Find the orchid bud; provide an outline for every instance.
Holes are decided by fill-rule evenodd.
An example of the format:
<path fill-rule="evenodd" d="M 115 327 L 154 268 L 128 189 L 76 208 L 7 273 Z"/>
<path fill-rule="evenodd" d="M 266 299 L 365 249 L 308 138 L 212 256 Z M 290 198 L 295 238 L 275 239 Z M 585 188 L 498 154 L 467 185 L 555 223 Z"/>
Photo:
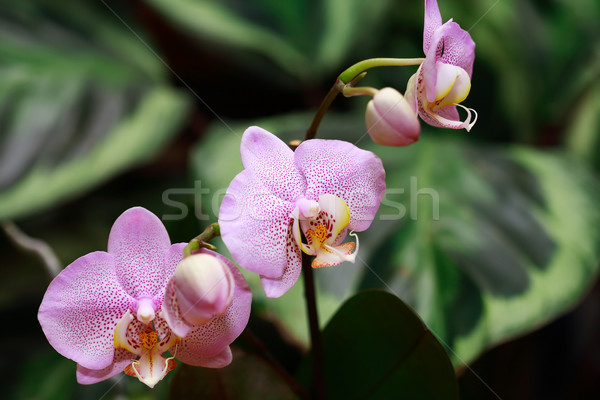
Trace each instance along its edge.
<path fill-rule="evenodd" d="M 416 112 L 405 98 L 396 90 L 390 87 L 379 90 L 368 104 L 366 111 L 366 121 L 367 129 L 374 142 L 381 145 L 394 146 L 407 146 L 417 141 L 420 133 L 420 125 Z"/>
<path fill-rule="evenodd" d="M 231 303 L 235 285 L 234 279 L 230 270 L 222 261 L 211 255 L 205 254 L 196 254 L 186 258 L 180 262 L 174 273 L 175 283 L 175 292 L 182 317 L 188 323 L 192 325 L 201 325 L 207 322 L 214 316 L 223 313 Z"/>

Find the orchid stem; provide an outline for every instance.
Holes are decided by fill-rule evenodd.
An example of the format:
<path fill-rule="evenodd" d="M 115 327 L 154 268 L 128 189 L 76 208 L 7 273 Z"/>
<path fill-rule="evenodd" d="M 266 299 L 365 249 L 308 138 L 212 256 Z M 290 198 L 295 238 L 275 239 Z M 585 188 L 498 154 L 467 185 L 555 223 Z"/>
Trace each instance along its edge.
<path fill-rule="evenodd" d="M 358 87 L 345 86 L 343 90 L 343 95 L 346 97 L 361 96 L 365 95 L 373 97 L 378 91 L 378 89 L 372 87 L 368 87 L 364 86 Z"/>
<path fill-rule="evenodd" d="M 315 139 L 318 128 L 325 114 L 338 94 L 342 93 L 346 88 L 355 86 L 356 84 L 366 76 L 366 71 L 357 75 L 354 79 L 347 83 L 343 82 L 338 78 L 326 96 L 323 100 L 316 113 L 310 126 L 307 130 L 305 136 L 305 140 Z M 294 150 L 298 144 L 293 144 L 292 149 Z"/>
<path fill-rule="evenodd" d="M 307 129 L 304 140 L 314 139 L 316 136 L 318 128 L 325 114 L 334 100 L 337 96 L 343 89 L 339 87 L 339 81 L 336 81 L 323 100 L 318 109 L 309 128 Z"/>
<path fill-rule="evenodd" d="M 216 237 L 220 236 L 220 228 L 218 223 L 212 223 L 199 235 L 193 239 L 184 247 L 183 252 L 184 257 L 188 257 L 196 250 L 202 248 L 206 248 L 212 250 L 216 250 L 216 247 L 208 242 Z"/>
<path fill-rule="evenodd" d="M 356 77 L 368 69 L 376 67 L 389 66 L 404 66 L 419 65 L 426 59 L 422 58 L 372 58 L 370 59 L 363 60 L 353 65 L 340 74 L 338 79 L 344 83 L 349 83 Z"/>
<path fill-rule="evenodd" d="M 313 273 L 310 256 L 302 252 L 302 266 L 305 291 L 305 296 L 310 329 L 311 344 L 313 383 L 313 388 L 314 398 L 318 400 L 326 400 L 325 376 L 324 375 L 321 339 L 316 302 L 316 297 Z"/>

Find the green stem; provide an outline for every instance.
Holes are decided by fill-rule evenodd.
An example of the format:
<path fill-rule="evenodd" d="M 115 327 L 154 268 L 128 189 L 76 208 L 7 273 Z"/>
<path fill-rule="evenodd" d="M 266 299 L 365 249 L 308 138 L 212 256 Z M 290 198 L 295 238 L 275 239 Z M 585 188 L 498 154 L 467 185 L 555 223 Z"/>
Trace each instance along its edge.
<path fill-rule="evenodd" d="M 321 339 L 316 302 L 316 296 L 313 272 L 311 264 L 312 262 L 311 256 L 302 252 L 302 268 L 305 290 L 305 296 L 309 323 L 311 342 L 312 367 L 313 381 L 313 390 L 314 398 L 318 400 L 326 400 L 326 395 L 325 377 L 324 374 Z"/>
<path fill-rule="evenodd" d="M 212 223 L 199 235 L 193 239 L 184 247 L 183 251 L 184 257 L 188 257 L 196 250 L 203 248 L 207 248 L 211 250 L 216 250 L 216 247 L 208 242 L 216 237 L 220 236 L 220 228 L 218 223 Z"/>
<path fill-rule="evenodd" d="M 358 87 L 345 86 L 343 90 L 343 95 L 346 97 L 358 96 L 365 95 L 373 97 L 378 91 L 378 89 L 372 87 L 368 87 L 364 86 Z"/>
<path fill-rule="evenodd" d="M 370 68 L 386 66 L 403 66 L 420 65 L 424 60 L 424 58 L 409 58 L 405 59 L 399 58 L 374 58 L 363 60 L 353 65 L 340 74 L 338 79 L 344 83 L 350 83 L 356 76 Z"/>
<path fill-rule="evenodd" d="M 316 137 L 317 131 L 322 119 L 332 103 L 339 93 L 342 93 L 346 87 L 354 86 L 367 75 L 365 71 L 364 73 L 358 74 L 353 80 L 346 84 L 338 79 L 334 84 L 326 96 L 323 100 L 316 113 L 311 124 L 307 130 L 305 136 L 305 140 L 309 140 Z M 293 151 L 297 147 L 296 143 L 291 145 Z"/>
<path fill-rule="evenodd" d="M 339 87 L 339 81 L 336 81 L 327 94 L 320 105 L 313 119 L 311 124 L 307 130 L 305 136 L 305 140 L 314 139 L 317 133 L 318 128 L 325 114 L 334 100 L 337 96 L 343 89 Z"/>
<path fill-rule="evenodd" d="M 355 87 L 358 82 L 366 75 L 366 70 L 374 67 L 391 66 L 403 66 L 420 65 L 424 60 L 424 58 L 373 58 L 360 61 L 342 72 L 323 100 L 318 109 L 309 128 L 307 130 L 305 136 L 305 140 L 315 139 L 318 128 L 325 114 L 338 94 L 344 92 L 349 87 Z M 372 96 L 372 93 L 359 93 L 362 94 L 367 94 Z"/>

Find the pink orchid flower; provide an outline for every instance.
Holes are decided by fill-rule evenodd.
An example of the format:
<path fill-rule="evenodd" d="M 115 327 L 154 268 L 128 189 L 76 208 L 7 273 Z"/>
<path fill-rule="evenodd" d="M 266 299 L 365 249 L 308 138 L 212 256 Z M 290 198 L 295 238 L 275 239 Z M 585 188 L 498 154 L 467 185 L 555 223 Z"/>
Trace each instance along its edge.
<path fill-rule="evenodd" d="M 464 107 L 460 103 L 469 95 L 474 59 L 475 44 L 470 35 L 451 19 L 443 25 L 438 5 L 436 0 L 425 0 L 425 10 L 423 48 L 426 58 L 417 71 L 408 82 L 405 97 L 415 112 L 429 125 L 454 129 L 465 129 L 469 131 L 476 122 L 477 116 L 475 110 Z M 462 107 L 467 113 L 467 118 L 461 122 L 456 106 Z M 472 114 L 476 114 L 471 122 Z"/>
<path fill-rule="evenodd" d="M 143 208 L 135 207 L 124 212 L 115 222 L 110 233 L 107 252 L 97 251 L 79 258 L 63 270 L 50 284 L 39 309 L 38 318 L 48 341 L 60 354 L 77 362 L 77 381 L 82 384 L 92 384 L 109 378 L 123 371 L 152 387 L 176 366 L 175 357 L 187 364 L 221 368 L 232 360 L 229 345 L 243 330 L 249 318 L 251 295 L 248 286 L 233 264 L 218 254 L 203 250 L 223 263 L 234 278 L 235 286 L 231 302 L 222 314 L 214 315 L 207 323 L 195 326 L 182 337 L 172 330 L 166 318 L 163 307 L 166 286 L 178 265 L 182 260 L 185 243 L 171 244 L 168 234 L 161 221 L 153 214 Z M 162 355 L 168 351 L 172 354 L 168 357 Z"/>
<path fill-rule="evenodd" d="M 385 191 L 385 173 L 380 160 L 373 153 L 362 150 L 349 143 L 336 140 L 309 140 L 302 143 L 294 152 L 282 141 L 272 134 L 258 127 L 250 127 L 244 133 L 241 145 L 241 156 L 244 169 L 231 183 L 223 200 L 219 215 L 221 234 L 234 259 L 244 268 L 259 274 L 267 297 L 280 297 L 295 284 L 301 271 L 301 250 L 310 255 L 316 256 L 312 264 L 314 268 L 337 265 L 345 261 L 355 262 L 359 241 L 343 243 L 349 231 L 363 231 L 370 226 Z M 301 230 L 307 242 L 302 241 Z"/>

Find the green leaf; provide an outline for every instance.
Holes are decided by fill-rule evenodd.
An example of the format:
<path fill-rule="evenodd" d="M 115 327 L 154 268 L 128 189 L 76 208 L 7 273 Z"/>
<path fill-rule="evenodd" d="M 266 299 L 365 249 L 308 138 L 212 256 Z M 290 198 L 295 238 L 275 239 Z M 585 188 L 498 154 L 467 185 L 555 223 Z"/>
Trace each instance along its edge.
<path fill-rule="evenodd" d="M 282 380 L 269 365 L 260 358 L 237 347 L 233 347 L 233 362 L 224 368 L 216 369 L 180 365 L 171 385 L 170 399 L 186 399 L 197 398 L 210 400 L 247 399 L 245 400 L 297 399 L 298 397 Z"/>
<path fill-rule="evenodd" d="M 357 263 L 316 271 L 319 311 L 324 325 L 342 301 L 360 289 L 381 288 L 392 292 L 411 304 L 449 351 L 455 366 L 472 361 L 485 349 L 532 330 L 560 315 L 576 304 L 597 276 L 600 253 L 600 212 L 597 207 L 600 197 L 599 184 L 581 164 L 563 154 L 544 152 L 520 146 L 488 147 L 468 144 L 447 132 L 424 128 L 420 143 L 404 148 L 375 146 L 364 132 L 364 121 L 331 114 L 325 118 L 319 137 L 345 139 L 372 150 L 383 160 L 387 175 L 387 193 L 370 230 L 359 234 L 361 252 Z M 219 125 L 215 125 L 195 150 L 193 158 L 197 177 L 205 188 L 212 189 L 203 202 L 211 218 L 216 218 L 219 201 L 231 180 L 242 169 L 238 155 L 240 138 Z M 259 309 L 278 315 L 283 324 L 299 339 L 308 343 L 301 282 L 279 299 L 264 301 L 261 288 L 254 274 L 248 273 Z M 301 138 L 312 115 L 289 115 L 235 126 L 233 130 L 240 133 L 248 126 L 257 125 L 281 135 L 284 140 Z"/>
<path fill-rule="evenodd" d="M 144 162 L 161 149 L 184 119 L 189 104 L 186 96 L 166 84 L 160 73 L 160 61 L 154 57 L 140 56 L 139 49 L 145 47 L 117 19 L 112 22 L 105 21 L 105 10 L 96 17 L 91 12 L 97 7 L 70 1 L 61 7 L 51 2 L 38 1 L 35 8 L 29 3 L 10 2 L 1 6 L 0 41 L 0 219 L 17 218 L 45 208 L 81 193 L 134 165 Z M 71 5 L 79 14 L 59 13 Z"/>
<path fill-rule="evenodd" d="M 365 2 L 358 0 L 334 0 L 320 1 L 288 0 L 284 2 L 273 0 L 259 0 L 243 3 L 232 0 L 219 1 L 209 0 L 198 1 L 188 0 L 145 0 L 167 17 L 191 33 L 203 40 L 225 46 L 228 50 L 242 50 L 253 55 L 266 58 L 282 70 L 302 80 L 315 80 L 326 73 L 339 72 L 344 68 L 340 63 L 350 54 L 363 33 L 379 23 L 390 5 L 390 0 L 380 0 Z M 236 56 L 230 51 L 228 56 Z M 247 56 L 242 62 L 248 62 Z"/>
<path fill-rule="evenodd" d="M 586 162 L 598 167 L 598 155 L 600 151 L 600 83 L 592 86 L 583 98 L 579 102 L 576 113 L 565 135 L 567 139 L 567 147 L 574 155 Z"/>
<path fill-rule="evenodd" d="M 411 303 L 445 345 L 452 350 L 453 361 L 458 365 L 472 360 L 484 349 L 535 328 L 564 312 L 579 300 L 597 275 L 600 237 L 600 215 L 595 205 L 599 199 L 598 182 L 578 163 L 563 155 L 545 153 L 517 146 L 504 149 L 482 148 L 444 140 L 424 140 L 415 150 L 417 158 L 415 164 L 398 166 L 389 172 L 389 182 L 409 190 L 408 195 L 399 200 L 409 211 L 408 217 L 398 222 L 396 232 L 376 248 L 366 264 L 377 265 L 379 283 L 367 274 L 359 287 L 385 287 Z M 435 199 L 439 199 L 439 219 L 436 219 Z M 392 149 L 385 149 L 384 159 L 391 157 Z M 384 204 L 379 216 L 388 215 Z M 378 222 L 371 228 L 375 230 L 382 225 Z"/>
<path fill-rule="evenodd" d="M 326 379 L 327 399 L 387 399 L 400 397 L 404 399 L 458 399 L 457 384 L 453 367 L 444 349 L 411 308 L 394 295 L 381 291 L 365 291 L 357 294 L 343 304 L 327 325 L 322 334 L 323 358 L 324 374 Z M 303 366 L 304 370 L 299 373 L 305 377 L 309 376 L 310 354 Z"/>

